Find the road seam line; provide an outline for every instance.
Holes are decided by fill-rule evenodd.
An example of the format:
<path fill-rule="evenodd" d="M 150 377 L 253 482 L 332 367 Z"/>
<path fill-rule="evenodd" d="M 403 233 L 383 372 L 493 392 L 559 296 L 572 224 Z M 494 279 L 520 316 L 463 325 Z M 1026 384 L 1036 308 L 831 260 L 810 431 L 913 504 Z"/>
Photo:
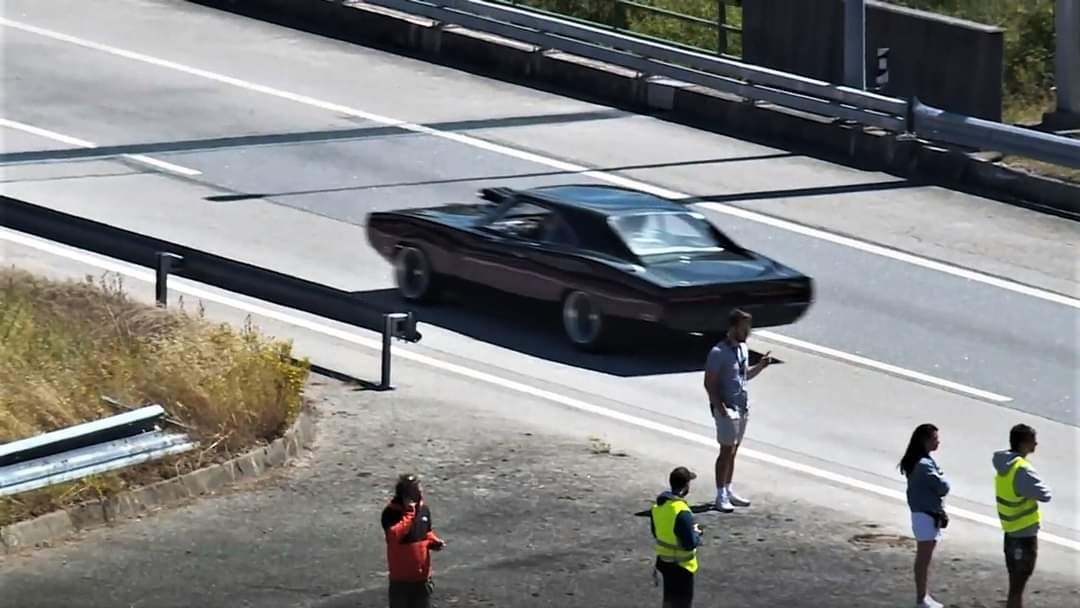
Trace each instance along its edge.
<path fill-rule="evenodd" d="M 542 399 L 568 407 L 716 449 L 716 439 L 594 404 L 436 358 L 398 348 L 393 355 L 431 367 Z M 365 337 L 300 317 L 228 296 L 218 294 L 196 286 L 177 277 L 169 286 L 173 290 L 335 338 L 374 350 L 381 350 L 381 341 Z M 155 282 L 155 274 L 148 270 L 135 269 L 107 258 L 6 229 L 0 227 L 0 238 L 150 283 Z M 902 492 L 749 448 L 739 450 L 749 458 L 902 502 L 906 502 L 906 494 Z M 958 507 L 952 507 L 948 510 L 952 516 L 1000 529 L 998 518 Z M 1040 540 L 1080 552 L 1080 541 L 1040 531 Z"/>
<path fill-rule="evenodd" d="M 27 124 L 4 118 L 0 118 L 0 127 L 7 127 L 64 143 L 90 149 L 98 148 L 98 145 L 91 142 Z M 181 166 L 140 154 L 123 154 L 122 157 L 138 163 L 149 165 L 170 172 L 190 177 L 200 175 L 200 171 Z"/>

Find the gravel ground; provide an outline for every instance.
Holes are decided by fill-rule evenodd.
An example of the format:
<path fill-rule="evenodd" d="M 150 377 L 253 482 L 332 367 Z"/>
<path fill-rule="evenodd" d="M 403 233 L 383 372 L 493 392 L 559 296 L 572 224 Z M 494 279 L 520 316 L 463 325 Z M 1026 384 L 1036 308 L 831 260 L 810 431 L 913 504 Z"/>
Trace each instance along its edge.
<path fill-rule="evenodd" d="M 56 546 L 0 559 L 2 606 L 71 608 L 217 606 L 337 608 L 386 605 L 384 549 L 377 518 L 397 472 L 408 469 L 424 474 L 436 530 L 449 542 L 445 551 L 434 554 L 437 606 L 614 607 L 659 605 L 659 590 L 652 585 L 648 519 L 636 516 L 662 487 L 671 466 L 604 443 L 550 433 L 480 409 L 463 409 L 459 400 L 400 392 L 374 393 L 319 377 L 309 391 L 319 416 L 316 446 L 294 465 L 257 482 L 139 520 L 91 532 Z M 910 605 L 911 541 L 886 534 L 873 523 L 854 523 L 850 513 L 825 510 L 784 495 L 755 492 L 756 507 L 727 516 L 714 511 L 697 515 L 707 532 L 701 558 L 697 605 L 833 607 L 893 607 Z M 944 553 L 934 569 L 934 595 L 954 608 L 1000 606 L 1002 564 Z M 1061 607 L 1078 605 L 1077 583 L 1038 572 L 1032 582 L 1029 606 Z M 690 500 L 708 499 L 710 472 L 703 471 Z"/>

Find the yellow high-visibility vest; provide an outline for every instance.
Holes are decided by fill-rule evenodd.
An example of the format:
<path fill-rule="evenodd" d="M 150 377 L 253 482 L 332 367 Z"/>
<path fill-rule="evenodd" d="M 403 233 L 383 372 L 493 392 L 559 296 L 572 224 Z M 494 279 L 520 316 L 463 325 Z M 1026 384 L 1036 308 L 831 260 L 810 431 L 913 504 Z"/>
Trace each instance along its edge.
<path fill-rule="evenodd" d="M 682 498 L 672 498 L 662 505 L 654 504 L 651 509 L 651 516 L 653 524 L 655 541 L 655 551 L 660 560 L 675 563 L 693 573 L 697 571 L 698 565 L 696 554 L 696 549 L 686 550 L 680 545 L 674 530 L 676 519 L 681 512 L 690 510 L 688 504 Z"/>
<path fill-rule="evenodd" d="M 1038 501 L 1033 498 L 1019 496 L 1015 490 L 1015 480 L 1019 469 L 1030 465 L 1023 457 L 1017 457 L 1005 473 L 995 473 L 996 503 L 1001 526 L 1006 533 L 1016 532 L 1041 522 L 1041 514 Z"/>

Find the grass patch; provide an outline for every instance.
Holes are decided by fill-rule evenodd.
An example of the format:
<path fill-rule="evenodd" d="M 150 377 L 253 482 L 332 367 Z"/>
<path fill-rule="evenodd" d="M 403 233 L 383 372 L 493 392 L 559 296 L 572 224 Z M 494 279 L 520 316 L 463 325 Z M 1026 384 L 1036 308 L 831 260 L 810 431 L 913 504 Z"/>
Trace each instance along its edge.
<path fill-rule="evenodd" d="M 302 390 L 309 373 L 308 361 L 292 362 L 291 342 L 266 338 L 248 320 L 242 328 L 208 322 L 201 307 L 193 314 L 181 309 L 164 310 L 134 301 L 125 294 L 122 280 L 108 276 L 77 281 L 54 281 L 15 269 L 0 269 L 0 443 L 120 413 L 102 397 L 133 405 L 158 403 L 201 444 L 193 452 L 70 483 L 0 499 L 0 526 L 72 504 L 168 478 L 226 459 L 246 449 L 280 436 L 295 419 L 302 405 Z"/>

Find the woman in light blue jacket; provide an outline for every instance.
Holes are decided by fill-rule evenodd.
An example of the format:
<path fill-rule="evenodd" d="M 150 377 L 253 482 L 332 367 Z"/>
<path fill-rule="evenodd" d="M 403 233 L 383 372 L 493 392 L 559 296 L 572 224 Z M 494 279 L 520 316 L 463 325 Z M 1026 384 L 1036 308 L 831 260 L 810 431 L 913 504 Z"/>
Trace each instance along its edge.
<path fill-rule="evenodd" d="M 917 608 L 942 608 L 942 604 L 933 599 L 928 592 L 928 573 L 931 560 L 937 542 L 941 537 L 941 530 L 948 522 L 942 499 L 948 494 L 950 487 L 940 468 L 930 454 L 938 448 L 940 443 L 937 427 L 931 424 L 921 424 L 913 431 L 906 451 L 899 464 L 899 469 L 907 479 L 907 500 L 911 515 L 912 529 L 917 545 L 914 569 Z"/>

